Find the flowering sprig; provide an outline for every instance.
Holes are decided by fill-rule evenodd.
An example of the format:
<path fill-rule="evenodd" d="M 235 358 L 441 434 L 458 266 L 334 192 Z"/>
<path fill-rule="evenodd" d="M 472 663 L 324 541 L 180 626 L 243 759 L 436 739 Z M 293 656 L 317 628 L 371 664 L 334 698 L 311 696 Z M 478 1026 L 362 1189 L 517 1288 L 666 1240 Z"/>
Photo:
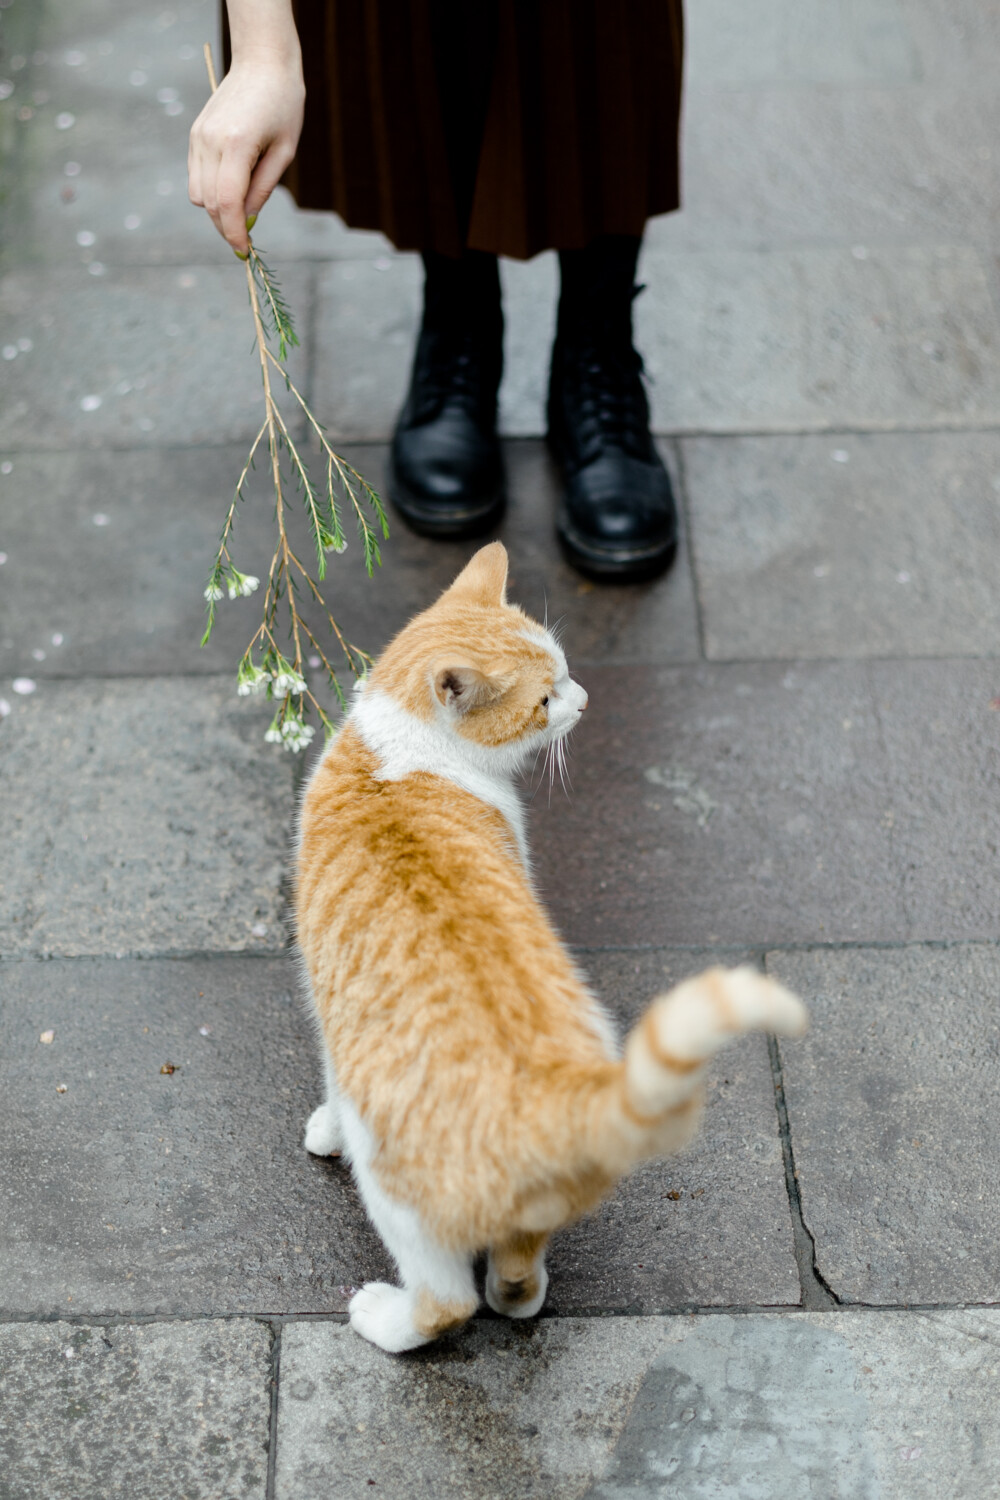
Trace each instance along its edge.
<path fill-rule="evenodd" d="M 368 575 L 381 560 L 380 541 L 388 538 L 388 524 L 380 497 L 363 477 L 334 451 L 324 431 L 284 366 L 289 350 L 300 342 L 276 280 L 248 236 L 248 252 L 238 257 L 244 260 L 264 394 L 265 415 L 236 486 L 206 588 L 207 622 L 201 645 L 209 642 L 219 601 L 249 596 L 259 588 L 261 580 L 236 568 L 230 550 L 237 509 L 259 448 L 266 443 L 274 494 L 277 537 L 264 592 L 262 621 L 243 654 L 237 674 L 237 692 L 241 697 L 260 694 L 278 703 L 264 739 L 295 753 L 307 747 L 316 730 L 305 721 L 312 707 L 329 737 L 335 728 L 309 687 L 304 676 L 304 652 L 308 645 L 319 660 L 342 708 L 347 702 L 335 669 L 298 607 L 301 590 L 321 609 L 352 675 L 364 677 L 372 660 L 366 653 L 346 640 L 328 608 L 318 585 L 326 578 L 327 553 L 341 554 L 347 547 L 339 506 L 345 500 L 354 514 Z M 272 376 L 278 375 L 302 412 L 309 432 L 317 439 L 325 464 L 325 484 L 318 490 L 273 395 Z M 282 457 L 302 497 L 316 553 L 316 579 L 289 545 Z M 209 44 L 204 51 L 212 92 L 217 86 Z M 290 646 L 284 650 L 277 643 L 282 624 L 286 624 Z M 250 216 L 246 229 L 252 230 L 257 216 Z"/>

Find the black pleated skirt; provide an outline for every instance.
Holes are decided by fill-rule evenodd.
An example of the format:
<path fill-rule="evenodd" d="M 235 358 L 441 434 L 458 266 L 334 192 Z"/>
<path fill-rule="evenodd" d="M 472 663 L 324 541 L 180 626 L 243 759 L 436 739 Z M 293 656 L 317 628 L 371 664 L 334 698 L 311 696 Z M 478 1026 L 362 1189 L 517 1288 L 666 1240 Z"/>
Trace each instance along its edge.
<path fill-rule="evenodd" d="M 292 0 L 302 45 L 307 97 L 305 123 L 296 160 L 285 179 L 301 207 L 335 210 L 351 227 L 380 230 L 399 248 L 458 255 L 465 247 L 525 259 L 546 248 L 579 249 L 600 234 L 640 235 L 646 220 L 679 204 L 679 123 L 683 52 L 682 0 L 333 0 Z"/>

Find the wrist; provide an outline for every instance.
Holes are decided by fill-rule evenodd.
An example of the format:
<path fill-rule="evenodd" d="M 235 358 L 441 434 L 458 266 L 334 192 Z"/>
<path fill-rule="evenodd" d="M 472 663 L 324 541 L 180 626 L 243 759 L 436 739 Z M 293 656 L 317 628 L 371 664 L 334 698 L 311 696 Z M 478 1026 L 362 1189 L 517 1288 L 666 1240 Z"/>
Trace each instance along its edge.
<path fill-rule="evenodd" d="M 227 8 L 229 17 L 231 46 L 233 63 L 301 71 L 301 48 L 289 0 L 228 0 Z"/>
<path fill-rule="evenodd" d="M 289 45 L 283 47 L 273 44 L 263 44 L 257 39 L 238 48 L 233 42 L 231 70 L 252 71 L 256 73 L 275 72 L 301 79 L 302 75 L 302 65 L 301 52 L 296 34 Z"/>

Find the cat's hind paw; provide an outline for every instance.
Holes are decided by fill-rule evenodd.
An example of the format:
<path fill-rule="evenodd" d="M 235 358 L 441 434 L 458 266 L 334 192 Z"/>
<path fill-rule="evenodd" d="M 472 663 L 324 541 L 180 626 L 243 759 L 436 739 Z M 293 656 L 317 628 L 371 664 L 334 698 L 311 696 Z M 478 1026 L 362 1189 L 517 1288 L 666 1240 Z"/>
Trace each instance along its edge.
<path fill-rule="evenodd" d="M 349 1304 L 349 1315 L 351 1326 L 360 1336 L 388 1352 L 399 1353 L 418 1347 L 430 1341 L 427 1336 L 417 1330 L 413 1321 L 413 1296 L 407 1290 L 379 1282 L 365 1284 L 353 1297 Z"/>
<path fill-rule="evenodd" d="M 318 1107 L 312 1114 L 307 1122 L 303 1143 L 306 1150 L 316 1156 L 340 1155 L 344 1142 L 337 1110 L 334 1106 L 327 1103 Z"/>
<path fill-rule="evenodd" d="M 535 1316 L 541 1309 L 547 1292 L 548 1274 L 544 1264 L 539 1265 L 527 1276 L 517 1281 L 506 1280 L 499 1275 L 491 1257 L 485 1284 L 485 1295 L 487 1303 L 494 1312 L 511 1319 L 522 1319 Z"/>

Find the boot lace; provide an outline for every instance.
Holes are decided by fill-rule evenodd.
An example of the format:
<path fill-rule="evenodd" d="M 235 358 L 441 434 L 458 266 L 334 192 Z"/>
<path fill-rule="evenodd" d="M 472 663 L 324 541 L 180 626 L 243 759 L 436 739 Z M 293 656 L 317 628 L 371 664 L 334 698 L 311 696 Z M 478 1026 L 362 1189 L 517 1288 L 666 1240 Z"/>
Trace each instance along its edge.
<path fill-rule="evenodd" d="M 572 350 L 568 349 L 565 367 L 570 378 L 570 399 L 574 408 L 579 439 L 588 459 L 609 445 L 621 448 L 637 457 L 646 458 L 650 447 L 648 403 L 643 383 L 644 369 L 642 358 L 632 344 L 628 324 L 617 318 L 602 324 L 585 325 L 572 340 Z M 636 287 L 632 294 L 633 299 L 644 288 Z"/>
<path fill-rule="evenodd" d="M 415 421 L 422 422 L 433 419 L 446 403 L 459 406 L 474 416 L 481 410 L 486 386 L 483 357 L 479 341 L 469 329 L 457 329 L 425 331 L 421 333 L 415 387 Z"/>

